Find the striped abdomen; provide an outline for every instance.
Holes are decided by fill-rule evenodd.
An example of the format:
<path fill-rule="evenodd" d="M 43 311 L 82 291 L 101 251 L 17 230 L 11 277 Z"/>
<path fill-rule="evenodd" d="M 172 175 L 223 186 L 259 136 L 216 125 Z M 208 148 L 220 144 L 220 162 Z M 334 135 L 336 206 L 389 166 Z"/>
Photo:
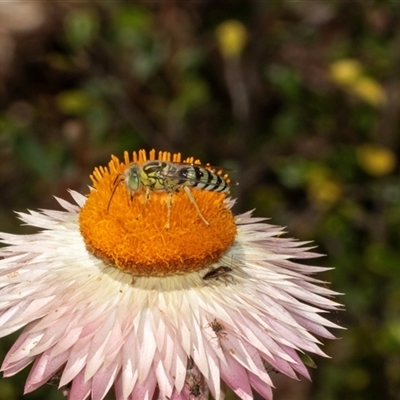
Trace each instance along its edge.
<path fill-rule="evenodd" d="M 178 174 L 179 174 L 180 184 L 202 190 L 220 192 L 229 192 L 229 185 L 227 181 L 221 176 L 216 173 L 205 168 L 194 165 L 189 165 L 191 166 L 181 168 Z"/>

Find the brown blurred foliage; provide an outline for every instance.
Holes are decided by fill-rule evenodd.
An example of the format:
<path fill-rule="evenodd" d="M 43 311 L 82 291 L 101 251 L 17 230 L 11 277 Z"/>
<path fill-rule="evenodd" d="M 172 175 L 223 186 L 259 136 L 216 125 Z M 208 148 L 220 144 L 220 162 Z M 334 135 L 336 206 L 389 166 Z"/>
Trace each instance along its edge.
<path fill-rule="evenodd" d="M 348 328 L 341 340 L 325 345 L 333 360 L 315 360 L 318 367 L 313 373 L 313 383 L 294 383 L 281 376 L 273 377 L 277 385 L 276 399 L 294 400 L 373 399 L 400 399 L 400 278 L 399 253 L 400 191 L 398 157 L 400 144 L 399 125 L 400 79 L 399 75 L 400 3 L 391 1 L 208 1 L 100 1 L 82 2 L 58 1 L 0 2 L 0 218 L 2 231 L 28 232 L 19 226 L 11 210 L 58 207 L 51 196 L 68 197 L 67 188 L 86 192 L 93 167 L 106 164 L 112 153 L 120 157 L 124 150 L 151 149 L 171 150 L 238 171 L 232 177 L 240 183 L 233 193 L 238 199 L 236 211 L 256 208 L 255 215 L 271 217 L 271 223 L 286 225 L 291 236 L 313 240 L 327 256 L 321 263 L 336 268 L 322 278 L 333 282 L 333 289 L 347 293 L 343 300 L 348 311 L 332 318 Z M 12 380 L 0 380 L 0 400 L 21 398 L 23 374 Z M 23 398 L 50 399 L 59 394 L 44 389 Z M 3 342 L 6 349 L 12 338 Z"/>

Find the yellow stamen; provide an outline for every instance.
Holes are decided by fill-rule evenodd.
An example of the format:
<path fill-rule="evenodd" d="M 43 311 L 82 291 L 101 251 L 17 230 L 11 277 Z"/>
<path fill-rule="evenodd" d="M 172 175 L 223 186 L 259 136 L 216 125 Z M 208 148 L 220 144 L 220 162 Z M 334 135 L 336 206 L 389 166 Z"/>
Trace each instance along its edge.
<path fill-rule="evenodd" d="M 147 161 L 157 160 L 182 163 L 180 154 L 171 155 L 167 152 L 159 152 L 157 159 L 154 149 L 150 152 L 148 158 L 145 150 L 133 153 L 132 162 L 127 152 L 124 153 L 124 162 L 113 156 L 107 167 L 97 167 L 91 177 L 95 189 L 91 191 L 85 204 L 80 212 L 79 222 L 81 232 L 88 250 L 108 264 L 136 276 L 164 276 L 187 273 L 199 270 L 219 259 L 233 243 L 236 233 L 236 227 L 233 214 L 226 206 L 226 194 L 191 188 L 190 192 L 203 216 L 210 225 L 206 225 L 199 215 L 193 203 L 184 190 L 173 194 L 170 215 L 169 229 L 165 229 L 168 215 L 168 193 L 164 190 L 152 191 L 147 202 L 144 188 L 135 192 L 132 199 L 123 181 L 118 185 L 108 211 L 107 207 L 113 190 L 113 183 L 129 166 L 133 162 L 141 165 Z M 198 160 L 188 158 L 182 162 L 199 164 Z"/>

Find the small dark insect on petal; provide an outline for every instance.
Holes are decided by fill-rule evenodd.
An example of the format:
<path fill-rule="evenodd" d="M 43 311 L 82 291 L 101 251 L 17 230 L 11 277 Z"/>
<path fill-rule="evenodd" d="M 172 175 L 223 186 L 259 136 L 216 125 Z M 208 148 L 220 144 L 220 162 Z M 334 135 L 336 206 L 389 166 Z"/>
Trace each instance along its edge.
<path fill-rule="evenodd" d="M 206 326 L 209 327 L 213 330 L 213 331 L 218 339 L 222 339 L 226 338 L 227 334 L 223 325 L 215 318 Z"/>
<path fill-rule="evenodd" d="M 203 280 L 207 281 L 214 280 L 219 280 L 232 283 L 235 283 L 233 277 L 229 274 L 232 270 L 232 268 L 225 266 L 221 266 L 207 272 L 203 277 Z"/>
<path fill-rule="evenodd" d="M 70 383 L 64 386 L 60 387 L 59 386 L 61 379 L 62 372 L 60 371 L 56 373 L 55 373 L 46 383 L 52 386 L 54 386 L 58 388 L 61 392 L 64 397 L 68 397 L 72 384 Z"/>
<path fill-rule="evenodd" d="M 204 385 L 204 379 L 200 372 L 194 369 L 194 363 L 192 357 L 189 357 L 187 363 L 187 367 L 185 385 L 189 390 L 191 395 L 197 398 L 203 398 L 202 386 Z"/>

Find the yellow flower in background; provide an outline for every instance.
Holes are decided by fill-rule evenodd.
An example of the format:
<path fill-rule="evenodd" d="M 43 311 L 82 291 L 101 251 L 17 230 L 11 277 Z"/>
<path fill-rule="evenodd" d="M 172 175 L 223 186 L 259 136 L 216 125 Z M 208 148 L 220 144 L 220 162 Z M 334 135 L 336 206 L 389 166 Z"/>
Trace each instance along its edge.
<path fill-rule="evenodd" d="M 386 100 L 386 94 L 382 86 L 375 80 L 369 77 L 363 76 L 357 79 L 351 87 L 353 93 L 357 95 L 364 100 L 374 106 L 379 106 L 383 104 Z"/>
<path fill-rule="evenodd" d="M 327 168 L 319 166 L 314 166 L 316 167 L 311 168 L 307 175 L 307 185 L 308 195 L 311 201 L 319 207 L 324 208 L 328 208 L 337 202 L 340 198 L 342 194 L 342 187 L 340 183 L 331 177 L 331 171 Z"/>
<path fill-rule="evenodd" d="M 385 91 L 381 84 L 374 79 L 365 75 L 361 63 L 353 59 L 344 59 L 332 63 L 329 68 L 329 75 L 332 81 L 345 90 L 357 96 L 368 103 L 374 106 L 381 106 L 387 99 Z"/>
<path fill-rule="evenodd" d="M 394 152 L 388 148 L 381 145 L 369 143 L 368 144 L 364 144 L 358 148 L 356 154 L 358 162 L 361 168 L 369 174 L 373 176 L 382 176 L 392 173 L 396 165 L 397 160 L 396 156 Z"/>
<path fill-rule="evenodd" d="M 130 155 L 126 152 L 122 161 L 113 156 L 107 167 L 95 168 L 92 177 L 93 187 L 87 197 L 71 190 L 74 204 L 57 198 L 64 211 L 44 210 L 18 214 L 22 222 L 41 229 L 38 233 L 27 235 L 0 234 L 1 239 L 7 246 L 0 249 L 0 338 L 23 328 L 18 339 L 6 356 L 1 368 L 5 376 L 12 376 L 33 362 L 25 387 L 26 394 L 48 382 L 56 383 L 71 400 L 102 400 L 113 386 L 116 400 L 155 399 L 188 400 L 224 399 L 227 386 L 241 399 L 254 399 L 253 390 L 266 399 L 273 399 L 271 371 L 280 372 L 294 379 L 309 375 L 302 353 L 312 353 L 324 356 L 318 337 L 334 339 L 328 328 L 339 327 L 321 315 L 341 308 L 331 297 L 337 295 L 314 275 L 327 269 L 303 264 L 301 260 L 317 257 L 308 243 L 281 237 L 282 229 L 251 216 L 251 211 L 235 216 L 231 210 L 234 203 L 229 197 L 229 178 L 211 167 L 199 165 L 192 157 L 182 161 L 180 154 L 138 151 Z"/>
<path fill-rule="evenodd" d="M 342 190 L 341 185 L 334 181 L 326 179 L 326 180 L 313 181 L 308 187 L 309 195 L 310 199 L 315 203 L 322 208 L 328 208 L 337 202 L 340 198 L 342 194 Z"/>
<path fill-rule="evenodd" d="M 240 56 L 246 44 L 247 40 L 247 31 L 245 26 L 240 22 L 236 20 L 228 20 L 218 25 L 216 29 L 216 35 L 220 51 L 227 58 L 235 58 Z"/>
<path fill-rule="evenodd" d="M 329 67 L 329 73 L 330 77 L 333 81 L 339 85 L 351 85 L 361 76 L 362 72 L 362 68 L 361 64 L 357 60 L 351 59 L 343 59 L 332 63 Z"/>

